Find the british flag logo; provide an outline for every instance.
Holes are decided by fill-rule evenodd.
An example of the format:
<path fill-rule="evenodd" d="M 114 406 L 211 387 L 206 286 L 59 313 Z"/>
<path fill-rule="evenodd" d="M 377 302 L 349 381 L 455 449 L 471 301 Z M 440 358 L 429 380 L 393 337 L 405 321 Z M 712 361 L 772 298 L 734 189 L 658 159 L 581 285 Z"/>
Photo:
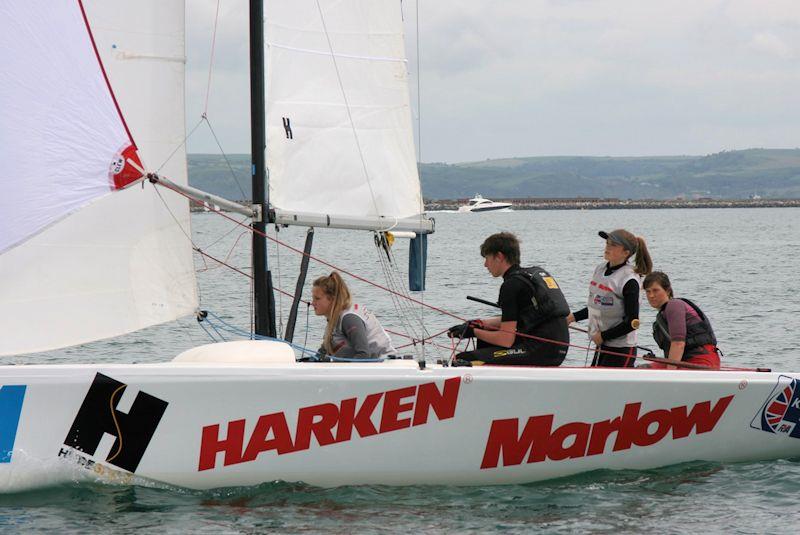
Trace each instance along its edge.
<path fill-rule="evenodd" d="M 786 376 L 779 376 L 778 382 L 759 412 L 751 423 L 751 427 L 775 434 L 780 434 L 800 439 L 800 388 L 797 379 Z"/>

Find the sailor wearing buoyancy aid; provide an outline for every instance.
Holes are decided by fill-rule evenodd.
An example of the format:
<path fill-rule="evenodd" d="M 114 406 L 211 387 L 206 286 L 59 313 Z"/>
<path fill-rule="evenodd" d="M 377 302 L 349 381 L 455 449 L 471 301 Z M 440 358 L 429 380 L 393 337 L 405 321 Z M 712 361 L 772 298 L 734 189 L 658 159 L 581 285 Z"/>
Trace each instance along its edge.
<path fill-rule="evenodd" d="M 589 318 L 588 330 L 590 339 L 595 343 L 597 349 L 591 366 L 610 366 L 614 367 L 633 366 L 635 359 L 630 357 L 636 356 L 637 331 L 639 324 L 639 314 L 641 278 L 652 270 L 652 262 L 644 240 L 623 229 L 619 229 L 611 232 L 602 231 L 598 233 L 606 242 L 604 257 L 607 261 L 596 268 L 590 282 L 587 307 L 568 316 L 567 322 L 578 321 Z M 636 263 L 632 265 L 627 262 L 633 255 Z"/>
<path fill-rule="evenodd" d="M 648 275 L 643 282 L 649 304 L 658 311 L 653 327 L 653 337 L 657 344 L 664 352 L 665 357 L 671 360 L 688 362 L 718 369 L 720 364 L 716 338 L 709 319 L 696 304 L 686 298 L 674 298 L 670 281 L 666 274 L 656 271 Z M 650 367 L 659 368 L 667 367 L 661 363 L 652 363 Z"/>
<path fill-rule="evenodd" d="M 569 335 L 565 318 L 570 309 L 554 277 L 541 267 L 521 268 L 519 242 L 514 234 L 502 232 L 488 237 L 481 246 L 481 254 L 484 258 L 484 265 L 492 276 L 503 278 L 498 299 L 501 316 L 476 320 L 451 327 L 448 333 L 450 337 L 460 339 L 476 337 L 476 349 L 456 354 L 456 359 L 468 361 L 472 364 L 559 366 L 563 361 L 568 351 Z"/>
<path fill-rule="evenodd" d="M 320 277 L 314 281 L 312 289 L 312 304 L 316 315 L 324 315 L 328 320 L 322 345 L 320 351 L 323 355 L 341 358 L 353 358 L 374 359 L 396 354 L 389 337 L 373 314 L 356 304 L 351 305 L 351 298 L 349 290 L 339 274 L 334 271 L 328 276 Z"/>
<path fill-rule="evenodd" d="M 369 358 L 382 357 L 398 354 L 392 344 L 390 338 L 373 314 L 358 304 L 354 304 L 342 312 L 336 325 L 331 334 L 333 351 L 336 356 L 356 358 Z"/>

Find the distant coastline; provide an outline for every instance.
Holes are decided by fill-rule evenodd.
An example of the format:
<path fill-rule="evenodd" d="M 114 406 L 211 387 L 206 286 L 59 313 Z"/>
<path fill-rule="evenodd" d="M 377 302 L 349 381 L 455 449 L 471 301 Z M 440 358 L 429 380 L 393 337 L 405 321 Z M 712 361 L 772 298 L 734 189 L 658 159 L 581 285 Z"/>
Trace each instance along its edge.
<path fill-rule="evenodd" d="M 687 208 L 764 208 L 787 207 L 800 207 L 800 199 L 680 199 L 658 200 L 651 199 L 637 200 L 605 198 L 557 198 L 553 199 L 535 198 L 498 198 L 493 200 L 500 202 L 511 202 L 513 210 L 591 210 L 614 209 L 664 209 Z M 458 207 L 467 204 L 468 199 L 456 199 L 425 200 L 425 210 L 430 211 L 450 210 L 457 211 Z M 208 211 L 202 206 L 192 202 L 190 211 L 197 212 Z M 249 205 L 251 200 L 237 200 L 240 204 Z"/>
<path fill-rule="evenodd" d="M 800 199 L 713 199 L 709 198 L 687 199 L 631 199 L 597 198 L 493 198 L 494 201 L 512 203 L 512 210 L 565 210 L 574 209 L 578 210 L 597 209 L 660 209 L 683 208 L 747 208 L 800 207 Z M 430 211 L 441 210 L 458 210 L 458 207 L 467 204 L 468 199 L 456 199 L 425 200 L 425 209 Z"/>
<path fill-rule="evenodd" d="M 772 201 L 800 199 L 800 148 L 792 149 L 752 149 L 721 152 L 704 156 L 600 157 L 578 157 L 572 156 L 509 158 L 452 164 L 442 163 L 421 163 L 419 171 L 423 197 L 435 204 L 453 206 L 456 201 L 480 194 L 494 200 L 509 198 L 521 199 L 520 207 L 536 209 L 609 208 L 638 208 L 786 206 Z M 229 199 L 250 197 L 250 156 L 246 154 L 189 154 L 189 185 Z M 557 200 L 560 204 L 540 200 Z M 590 203 L 581 206 L 582 199 Z"/>

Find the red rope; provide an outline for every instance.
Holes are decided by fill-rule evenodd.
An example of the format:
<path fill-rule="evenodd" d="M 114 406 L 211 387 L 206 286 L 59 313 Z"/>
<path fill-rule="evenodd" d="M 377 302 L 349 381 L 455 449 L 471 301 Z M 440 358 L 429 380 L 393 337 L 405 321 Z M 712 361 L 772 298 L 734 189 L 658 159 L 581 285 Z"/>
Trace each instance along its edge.
<path fill-rule="evenodd" d="M 246 229 L 292 251 L 305 256 L 314 261 L 343 273 L 355 279 L 383 290 L 440 313 L 457 319 L 461 321 L 466 321 L 464 318 L 440 308 L 433 306 L 409 296 L 393 290 L 328 262 L 309 253 L 307 253 L 252 227 L 236 220 L 223 212 L 214 210 L 215 213 Z M 181 191 L 166 184 L 158 182 L 158 184 L 180 194 L 196 204 L 202 204 L 202 202 Z"/>
<path fill-rule="evenodd" d="M 397 332 L 388 329 L 384 329 L 389 333 L 412 340 L 412 342 L 398 347 L 395 349 L 402 349 L 408 347 L 417 345 L 419 343 L 427 344 L 442 349 L 450 350 L 452 348 L 434 343 L 429 341 L 443 334 L 450 329 L 446 329 L 422 339 L 417 339 L 413 337 L 406 334 Z"/>
<path fill-rule="evenodd" d="M 467 321 L 466 319 L 443 309 L 429 304 L 393 290 L 328 262 L 311 254 L 290 245 L 239 221 L 218 210 L 213 210 L 213 212 L 246 229 L 292 251 L 347 275 L 355 279 L 445 315 L 463 321 Z M 585 350 L 591 350 L 591 346 L 584 346 L 545 338 L 525 333 L 494 327 L 486 327 L 482 329 L 502 332 L 542 342 Z M 160 182 L 158 184 L 178 193 L 198 205 L 204 205 L 203 201 L 194 198 L 184 192 Z M 200 253 L 252 279 L 252 276 L 209 255 L 199 249 L 195 249 Z M 759 371 L 759 368 L 748 368 L 721 366 L 719 370 L 730 371 Z M 610 355 L 636 359 L 645 357 L 634 356 L 624 353 L 604 350 L 601 353 Z M 294 295 L 276 288 L 275 290 L 294 299 Z M 425 339 L 426 340 L 442 334 L 446 331 L 442 332 Z M 410 336 L 392 332 L 398 334 L 413 340 Z M 453 349 L 453 354 L 455 354 L 456 345 Z"/>
<path fill-rule="evenodd" d="M 200 248 L 194 247 L 193 249 L 198 253 L 203 256 L 208 258 L 224 266 L 229 268 L 234 271 L 247 277 L 252 280 L 253 276 L 233 266 L 228 263 L 213 256 L 207 253 Z M 282 294 L 293 298 L 294 296 L 285 291 L 280 289 L 281 288 L 274 287 L 274 290 Z M 302 302 L 309 303 L 304 301 Z"/>

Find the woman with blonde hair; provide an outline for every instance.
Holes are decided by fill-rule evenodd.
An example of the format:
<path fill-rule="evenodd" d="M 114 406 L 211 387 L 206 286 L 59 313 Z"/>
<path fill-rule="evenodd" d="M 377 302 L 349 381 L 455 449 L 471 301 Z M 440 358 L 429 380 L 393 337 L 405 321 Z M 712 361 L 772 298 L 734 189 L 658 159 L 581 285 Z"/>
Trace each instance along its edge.
<path fill-rule="evenodd" d="M 334 271 L 330 275 L 317 278 L 312 285 L 312 304 L 316 315 L 326 316 L 327 324 L 320 353 L 331 357 L 357 359 L 375 359 L 397 354 L 389 337 L 373 314 L 358 304 L 352 304 L 350 291 L 338 272 Z"/>
<path fill-rule="evenodd" d="M 587 307 L 569 315 L 566 319 L 568 323 L 589 319 L 589 335 L 596 347 L 592 366 L 623 367 L 633 367 L 635 361 L 640 300 L 642 279 L 652 271 L 652 261 L 644 239 L 624 229 L 619 229 L 609 232 L 601 231 L 597 234 L 606 241 L 604 252 L 605 261 L 596 268 L 590 282 Z M 633 257 L 633 265 L 628 261 Z"/>

